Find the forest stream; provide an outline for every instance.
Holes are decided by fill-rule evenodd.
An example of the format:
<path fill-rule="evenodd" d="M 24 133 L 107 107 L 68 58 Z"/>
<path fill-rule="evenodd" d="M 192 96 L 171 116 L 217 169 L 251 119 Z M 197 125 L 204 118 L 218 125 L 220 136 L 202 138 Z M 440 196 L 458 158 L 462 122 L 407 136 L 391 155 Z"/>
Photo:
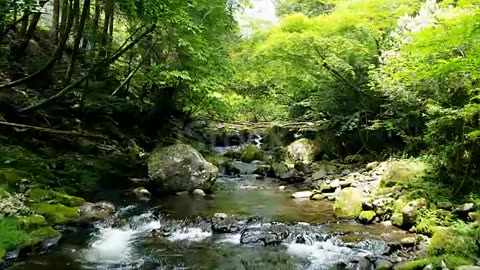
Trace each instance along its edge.
<path fill-rule="evenodd" d="M 308 199 L 291 199 L 291 190 L 284 190 L 277 179 L 260 179 L 252 173 L 257 165 L 235 161 L 245 170 L 237 177 L 221 175 L 216 183 L 222 187 L 211 196 L 175 195 L 158 198 L 148 202 L 123 202 L 112 220 L 95 224 L 94 228 L 66 233 L 60 245 L 48 253 L 31 256 L 27 260 L 13 265 L 12 270 L 27 269 L 31 270 L 64 269 L 340 269 L 353 262 L 358 264 L 354 269 L 370 269 L 370 262 L 365 259 L 385 255 L 393 244 L 409 235 L 391 226 L 381 224 L 366 226 L 352 222 L 336 222 L 330 201 L 312 201 Z"/>

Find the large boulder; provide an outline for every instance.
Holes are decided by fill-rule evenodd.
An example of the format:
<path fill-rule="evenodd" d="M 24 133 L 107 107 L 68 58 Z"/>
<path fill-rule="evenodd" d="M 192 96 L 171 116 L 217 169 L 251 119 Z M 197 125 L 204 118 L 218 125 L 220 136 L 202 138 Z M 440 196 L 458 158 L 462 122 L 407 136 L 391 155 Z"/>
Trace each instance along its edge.
<path fill-rule="evenodd" d="M 210 190 L 216 179 L 218 174 L 218 168 L 204 159 L 201 154 L 192 147 L 185 144 L 177 144 L 171 146 L 160 148 L 152 153 L 148 161 L 148 171 L 152 184 L 161 192 L 171 192 L 192 191 L 198 188 L 204 190 Z"/>
<path fill-rule="evenodd" d="M 302 138 L 290 144 L 287 148 L 287 158 L 289 162 L 296 163 L 312 163 L 319 154 L 320 153 L 320 149 L 319 145 L 315 142 L 306 138 Z"/>
<path fill-rule="evenodd" d="M 393 187 L 397 185 L 404 185 L 411 181 L 424 177 L 432 166 L 427 163 L 415 160 L 402 160 L 400 161 L 395 161 L 390 163 L 386 169 L 385 173 L 382 177 L 381 182 L 382 186 L 387 187 Z"/>
<path fill-rule="evenodd" d="M 346 188 L 341 190 L 338 195 L 334 205 L 334 212 L 337 218 L 354 219 L 358 217 L 362 211 L 362 205 L 364 201 L 364 195 L 361 189 L 354 188 Z"/>
<path fill-rule="evenodd" d="M 256 160 L 263 160 L 264 156 L 264 154 L 262 150 L 254 145 L 247 145 L 243 150 L 240 159 L 244 162 L 252 162 Z"/>

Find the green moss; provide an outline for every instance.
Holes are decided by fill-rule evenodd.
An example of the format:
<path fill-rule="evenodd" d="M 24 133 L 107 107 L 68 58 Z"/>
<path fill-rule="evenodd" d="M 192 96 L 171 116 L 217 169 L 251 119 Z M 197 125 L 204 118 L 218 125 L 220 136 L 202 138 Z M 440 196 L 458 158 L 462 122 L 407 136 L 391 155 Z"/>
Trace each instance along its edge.
<path fill-rule="evenodd" d="M 411 181 L 412 181 L 425 175 L 425 174 L 430 167 L 430 165 L 424 162 L 411 159 L 413 160 L 403 160 L 399 161 L 391 162 L 387 170 L 383 176 L 381 182 L 381 187 L 392 187 L 398 185 L 404 185 Z"/>
<path fill-rule="evenodd" d="M 391 218 L 392 224 L 393 225 L 398 227 L 402 227 L 403 225 L 403 214 L 401 213 L 395 212 L 397 213 L 393 213 Z"/>
<path fill-rule="evenodd" d="M 0 183 L 3 183 L 11 187 L 16 187 L 22 180 L 28 176 L 28 174 L 24 172 L 11 168 L 3 168 L 1 169 L 0 170 Z"/>
<path fill-rule="evenodd" d="M 365 224 L 369 224 L 372 223 L 376 216 L 376 215 L 375 211 L 362 211 L 359 216 L 358 219 L 361 223 Z"/>
<path fill-rule="evenodd" d="M 431 256 L 454 255 L 455 257 L 459 257 L 474 260 L 479 252 L 480 251 L 475 239 L 476 231 L 471 225 L 460 224 L 453 227 L 436 229 L 431 240 L 428 252 Z"/>
<path fill-rule="evenodd" d="M 49 201 L 53 201 L 71 207 L 81 206 L 81 205 L 85 204 L 85 200 L 82 198 L 68 195 L 63 193 L 50 190 L 41 189 L 35 188 L 37 189 L 33 189 L 28 192 L 28 197 L 34 201 L 37 202 Z"/>
<path fill-rule="evenodd" d="M 257 160 L 263 160 L 264 154 L 262 150 L 257 147 L 253 145 L 248 145 L 248 146 L 244 148 L 240 158 L 243 162 L 251 162 Z"/>
<path fill-rule="evenodd" d="M 334 208 L 334 212 L 337 218 L 354 219 L 358 217 L 362 210 L 362 205 L 364 197 L 363 193 L 360 189 L 352 188 L 346 188 L 341 190 L 337 198 L 333 207 Z"/>
<path fill-rule="evenodd" d="M 31 206 L 31 209 L 37 213 L 45 216 L 48 222 L 54 224 L 64 224 L 68 222 L 73 219 L 78 218 L 79 216 L 78 208 L 74 207 L 70 207 L 60 204 L 39 203 Z"/>
<path fill-rule="evenodd" d="M 424 235 L 432 236 L 434 233 L 437 227 L 442 226 L 449 226 L 453 224 L 453 218 L 451 213 L 445 210 L 437 209 L 438 210 L 423 209 L 417 218 L 417 223 L 416 227 L 417 233 L 426 234 Z"/>
<path fill-rule="evenodd" d="M 47 221 L 46 220 L 43 216 L 35 214 L 36 215 L 26 216 L 21 216 L 16 218 L 20 228 L 24 229 L 25 230 L 29 230 L 34 229 L 47 225 Z"/>
<path fill-rule="evenodd" d="M 44 241 L 49 239 L 53 239 L 59 237 L 61 237 L 61 233 L 49 226 L 45 226 L 34 230 L 29 233 L 27 238 L 24 244 L 26 246 L 31 246 L 36 245 Z"/>
<path fill-rule="evenodd" d="M 27 233 L 19 228 L 17 221 L 13 218 L 4 218 L 0 220 L 0 249 L 4 253 L 11 250 L 23 245 L 26 241 L 28 237 Z M 4 256 L 0 257 L 1 258 Z"/>
<path fill-rule="evenodd" d="M 453 269 L 457 266 L 464 265 L 469 265 L 475 262 L 470 259 L 451 255 L 446 255 L 448 256 L 431 257 L 413 261 L 402 263 L 395 266 L 393 270 L 422 270 L 428 265 L 432 265 L 436 269 L 440 269 L 443 261 L 449 269 Z"/>
<path fill-rule="evenodd" d="M 218 167 L 222 167 L 228 164 L 231 160 L 231 159 L 225 156 L 213 154 L 205 154 L 204 157 L 207 161 L 213 164 Z"/>

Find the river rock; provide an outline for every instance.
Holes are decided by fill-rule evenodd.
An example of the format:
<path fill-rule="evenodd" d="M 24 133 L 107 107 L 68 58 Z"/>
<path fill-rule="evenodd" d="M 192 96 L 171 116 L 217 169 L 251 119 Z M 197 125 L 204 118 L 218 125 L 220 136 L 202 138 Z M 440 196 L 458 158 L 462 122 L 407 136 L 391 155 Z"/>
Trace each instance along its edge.
<path fill-rule="evenodd" d="M 302 138 L 290 144 L 287 148 L 287 159 L 293 163 L 308 163 L 306 164 L 312 163 L 315 159 L 320 153 L 320 148 L 317 143 L 306 138 Z"/>
<path fill-rule="evenodd" d="M 193 189 L 192 195 L 197 196 L 203 197 L 207 195 L 206 194 L 202 189 L 195 189 L 194 191 Z"/>
<path fill-rule="evenodd" d="M 393 267 L 393 265 L 391 261 L 384 259 L 380 258 L 376 260 L 375 260 L 374 264 L 375 266 L 375 270 L 391 270 Z"/>
<path fill-rule="evenodd" d="M 345 269 L 348 270 L 371 270 L 372 266 L 371 262 L 367 258 L 361 257 L 356 257 L 352 259 L 351 259 L 349 263 L 347 265 Z"/>
<path fill-rule="evenodd" d="M 371 162 L 367 164 L 365 168 L 368 172 L 369 171 L 373 170 L 379 166 L 379 162 Z"/>
<path fill-rule="evenodd" d="M 241 244 L 262 244 L 265 246 L 277 245 L 282 243 L 282 241 L 286 239 L 290 234 L 288 230 L 285 226 L 274 226 L 266 228 L 247 228 L 242 232 L 240 240 Z"/>
<path fill-rule="evenodd" d="M 324 200 L 326 198 L 325 195 L 318 193 L 314 194 L 309 198 L 312 200 L 317 201 Z"/>
<path fill-rule="evenodd" d="M 466 203 L 462 205 L 461 205 L 454 210 L 453 213 L 462 219 L 466 220 L 468 217 L 468 213 L 476 211 L 475 210 L 475 204 L 473 203 Z"/>
<path fill-rule="evenodd" d="M 105 220 L 113 215 L 116 211 L 116 207 L 112 203 L 104 201 L 100 201 L 102 202 L 92 203 L 88 202 L 79 207 L 79 217 L 74 223 L 80 226 L 88 225 L 91 222 Z"/>
<path fill-rule="evenodd" d="M 362 211 L 358 217 L 358 221 L 362 223 L 363 224 L 371 224 L 374 220 L 376 216 L 376 213 L 373 211 Z"/>
<path fill-rule="evenodd" d="M 148 161 L 148 172 L 153 184 L 160 192 L 171 192 L 192 191 L 197 188 L 205 190 L 210 190 L 216 180 L 218 173 L 218 168 L 204 159 L 199 152 L 189 145 L 183 144 L 178 144 L 158 149 L 152 153 Z"/>
<path fill-rule="evenodd" d="M 296 172 L 293 168 L 289 168 L 285 162 L 277 162 L 272 165 L 272 172 L 273 172 L 271 176 L 282 180 L 294 180 L 298 178 L 296 174 Z"/>
<path fill-rule="evenodd" d="M 136 197 L 138 200 L 145 201 L 150 199 L 151 198 L 151 194 L 146 188 L 142 187 L 139 187 L 132 190 L 132 192 Z"/>
<path fill-rule="evenodd" d="M 403 207 L 402 212 L 402 223 L 401 227 L 408 228 L 409 228 L 414 225 L 415 225 L 419 210 L 423 209 L 428 207 L 428 201 L 425 199 L 418 199 L 408 203 L 407 205 Z"/>
<path fill-rule="evenodd" d="M 212 231 L 218 233 L 234 233 L 238 232 L 242 230 L 244 226 L 235 218 L 224 213 L 215 213 L 211 220 L 212 227 Z"/>
<path fill-rule="evenodd" d="M 317 181 L 323 179 L 327 176 L 327 173 L 325 169 L 323 168 L 321 168 L 321 169 L 317 171 L 312 174 L 312 179 L 313 181 Z"/>
<path fill-rule="evenodd" d="M 355 188 L 345 188 L 339 192 L 334 205 L 334 212 L 337 218 L 353 219 L 358 217 L 362 210 L 362 204 L 364 200 L 364 196 L 362 190 Z"/>
<path fill-rule="evenodd" d="M 296 192 L 291 195 L 291 197 L 297 199 L 306 198 L 310 198 L 313 194 L 313 192 L 311 191 L 298 191 L 300 192 Z"/>
<path fill-rule="evenodd" d="M 450 211 L 453 209 L 453 204 L 449 202 L 438 202 L 437 204 L 437 208 L 445 210 Z"/>

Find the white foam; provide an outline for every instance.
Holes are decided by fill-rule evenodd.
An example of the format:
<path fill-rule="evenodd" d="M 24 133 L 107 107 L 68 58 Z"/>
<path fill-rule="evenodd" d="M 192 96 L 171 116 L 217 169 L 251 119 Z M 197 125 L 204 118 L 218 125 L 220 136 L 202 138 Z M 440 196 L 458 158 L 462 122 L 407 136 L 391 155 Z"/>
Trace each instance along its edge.
<path fill-rule="evenodd" d="M 198 242 L 203 241 L 203 240 L 212 236 L 211 232 L 204 231 L 200 228 L 194 227 L 190 227 L 192 228 L 187 228 L 183 229 L 173 232 L 171 236 L 168 239 L 171 241 L 182 241 L 186 240 L 194 242 Z"/>
<path fill-rule="evenodd" d="M 227 243 L 236 244 L 240 244 L 241 236 L 241 234 L 227 234 L 224 239 L 220 240 L 221 243 Z"/>
<path fill-rule="evenodd" d="M 131 241 L 135 232 L 134 230 L 129 230 L 109 228 L 101 228 L 96 239 L 85 252 L 84 255 L 85 259 L 90 262 L 115 263 L 124 262 L 128 260 L 131 256 L 132 249 L 131 246 Z"/>

